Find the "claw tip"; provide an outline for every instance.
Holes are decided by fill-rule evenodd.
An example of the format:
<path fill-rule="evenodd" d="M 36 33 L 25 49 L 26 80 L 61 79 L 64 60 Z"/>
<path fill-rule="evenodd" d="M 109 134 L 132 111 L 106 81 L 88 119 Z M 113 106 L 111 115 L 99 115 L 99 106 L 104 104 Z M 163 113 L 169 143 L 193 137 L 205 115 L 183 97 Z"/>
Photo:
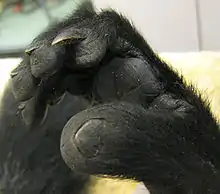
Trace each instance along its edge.
<path fill-rule="evenodd" d="M 26 54 L 30 55 L 36 48 L 37 47 L 30 47 L 32 48 L 27 48 L 25 51 Z"/>
<path fill-rule="evenodd" d="M 78 36 L 58 36 L 53 40 L 51 45 L 54 45 L 59 43 L 62 42 L 69 40 L 74 41 L 79 41 L 85 39 L 84 37 Z"/>

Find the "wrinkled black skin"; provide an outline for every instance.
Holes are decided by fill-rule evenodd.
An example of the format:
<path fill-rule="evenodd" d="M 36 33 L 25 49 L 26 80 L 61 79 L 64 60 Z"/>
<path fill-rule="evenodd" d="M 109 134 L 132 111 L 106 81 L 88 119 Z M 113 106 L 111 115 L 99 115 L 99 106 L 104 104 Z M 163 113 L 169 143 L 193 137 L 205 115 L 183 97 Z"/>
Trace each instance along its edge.
<path fill-rule="evenodd" d="M 9 181 L 3 184 L 5 189 L 13 189 L 3 193 L 27 193 L 28 188 L 32 189 L 31 193 L 68 193 L 72 189 L 74 194 L 80 192 L 75 190 L 77 186 L 81 187 L 87 181 L 87 177 L 75 177 L 77 173 L 84 173 L 88 175 L 104 175 L 131 178 L 144 182 L 152 194 L 173 194 L 177 193 L 190 194 L 216 194 L 220 192 L 219 176 L 220 158 L 220 135 L 217 124 L 210 111 L 208 102 L 203 101 L 200 96 L 192 86 L 186 86 L 182 78 L 157 56 L 140 34 L 135 30 L 125 18 L 110 10 L 95 13 L 91 4 L 86 2 L 68 19 L 63 22 L 52 27 L 35 39 L 27 50 L 22 62 L 11 74 L 14 95 L 21 106 L 14 104 L 11 93 L 5 95 L 3 119 L 1 129 L 1 153 L 0 167 L 7 163 L 12 174 L 9 178 L 18 172 L 13 169 L 12 161 L 16 161 L 26 173 L 9 188 Z M 27 181 L 23 191 L 19 187 L 18 181 Z M 49 177 L 42 187 L 40 184 L 46 173 Z M 70 98 L 61 98 L 64 93 L 68 94 Z M 71 170 L 66 167 L 61 159 L 61 155 L 65 162 Z M 78 101 L 72 100 L 73 96 L 78 96 Z M 89 103 L 82 105 L 83 99 Z M 49 104 L 49 112 L 45 114 Z M 36 180 L 36 186 L 31 182 Z M 56 163 L 51 159 L 57 158 Z M 61 154 L 58 149 L 60 143 Z M 9 152 L 11 157 L 6 158 Z M 21 124 L 22 119 L 26 125 Z"/>

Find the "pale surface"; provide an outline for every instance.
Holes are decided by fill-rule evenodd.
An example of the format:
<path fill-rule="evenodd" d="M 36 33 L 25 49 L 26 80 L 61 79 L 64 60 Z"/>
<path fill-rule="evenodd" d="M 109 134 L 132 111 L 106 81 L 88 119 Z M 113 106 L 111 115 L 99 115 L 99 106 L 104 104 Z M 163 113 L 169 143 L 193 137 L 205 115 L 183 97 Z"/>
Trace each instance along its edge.
<path fill-rule="evenodd" d="M 187 81 L 189 81 L 194 85 L 201 91 L 205 98 L 208 98 L 211 102 L 211 109 L 218 119 L 220 119 L 220 52 L 202 52 L 198 53 L 175 53 L 177 54 L 171 53 L 162 53 L 160 56 L 164 59 L 181 73 L 183 74 Z"/>
<path fill-rule="evenodd" d="M 220 119 L 220 53 L 208 52 L 202 52 L 200 53 L 162 53 L 159 55 L 180 72 L 189 80 L 194 84 L 197 85 L 198 89 L 203 91 L 204 96 L 206 96 L 211 100 L 211 104 L 212 110 L 216 116 L 216 117 Z M 144 187 L 142 184 L 138 184 L 132 181 L 123 181 L 108 179 L 99 179 L 93 178 L 92 183 L 89 188 L 89 194 L 149 194 L 146 190 L 144 192 Z M 20 59 L 2 59 L 0 62 L 0 95 L 2 92 L 2 87 L 5 82 L 9 77 L 9 73 L 11 69 L 16 66 Z"/>

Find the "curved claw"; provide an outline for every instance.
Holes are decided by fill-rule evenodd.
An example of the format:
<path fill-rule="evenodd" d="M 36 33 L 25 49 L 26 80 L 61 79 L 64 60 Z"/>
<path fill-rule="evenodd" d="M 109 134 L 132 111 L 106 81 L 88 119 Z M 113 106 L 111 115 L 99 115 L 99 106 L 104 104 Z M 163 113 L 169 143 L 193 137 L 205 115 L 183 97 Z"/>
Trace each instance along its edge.
<path fill-rule="evenodd" d="M 28 55 L 31 55 L 32 52 L 38 48 L 35 46 L 33 46 L 25 49 L 25 53 Z"/>
<path fill-rule="evenodd" d="M 82 36 L 80 33 L 75 30 L 74 31 L 70 28 L 71 29 L 68 29 L 62 32 L 55 37 L 51 44 L 54 45 L 59 43 L 62 42 L 70 40 L 71 41 L 76 42 L 84 40 L 87 37 Z"/>
<path fill-rule="evenodd" d="M 15 71 L 12 70 L 10 73 L 10 77 L 12 78 L 19 74 L 19 72 Z"/>

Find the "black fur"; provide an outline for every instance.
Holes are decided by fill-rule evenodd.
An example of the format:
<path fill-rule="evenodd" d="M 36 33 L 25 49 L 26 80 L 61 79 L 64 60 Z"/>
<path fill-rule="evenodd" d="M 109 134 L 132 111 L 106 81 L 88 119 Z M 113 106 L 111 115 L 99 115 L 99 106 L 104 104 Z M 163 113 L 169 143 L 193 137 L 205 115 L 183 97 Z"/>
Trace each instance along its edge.
<path fill-rule="evenodd" d="M 59 149 L 60 134 L 63 127 L 70 117 L 75 113 L 79 111 L 88 104 L 80 99 L 70 95 L 66 95 L 61 103 L 54 106 L 49 109 L 47 118 L 43 126 L 35 130 L 29 131 L 22 120 L 16 101 L 11 92 L 9 87 L 4 93 L 4 97 L 2 100 L 2 105 L 0 111 L 0 173 L 0 190 L 2 194 L 61 194 L 65 193 L 70 194 L 75 193 L 79 193 L 83 188 L 89 179 L 88 176 L 72 173 L 64 163 L 61 157 Z"/>
<path fill-rule="evenodd" d="M 51 27 L 36 38 L 28 48 L 22 62 L 11 74 L 13 93 L 21 105 L 15 104 L 9 88 L 5 95 L 1 116 L 0 167 L 0 188 L 5 189 L 3 194 L 14 193 L 71 193 L 78 194 L 87 181 L 89 176 L 83 177 L 75 174 L 80 173 L 131 178 L 144 182 L 152 194 L 166 193 L 212 194 L 220 192 L 219 180 L 220 154 L 220 135 L 216 121 L 210 111 L 209 105 L 192 86 L 187 86 L 182 78 L 155 54 L 146 41 L 126 19 L 112 10 L 107 10 L 100 13 L 95 12 L 91 3 L 86 2 L 68 19 Z M 72 174 L 61 160 L 59 149 L 59 139 L 61 134 L 61 140 L 60 147 L 62 156 L 66 164 L 72 169 Z M 26 126 L 21 123 L 23 117 Z"/>

